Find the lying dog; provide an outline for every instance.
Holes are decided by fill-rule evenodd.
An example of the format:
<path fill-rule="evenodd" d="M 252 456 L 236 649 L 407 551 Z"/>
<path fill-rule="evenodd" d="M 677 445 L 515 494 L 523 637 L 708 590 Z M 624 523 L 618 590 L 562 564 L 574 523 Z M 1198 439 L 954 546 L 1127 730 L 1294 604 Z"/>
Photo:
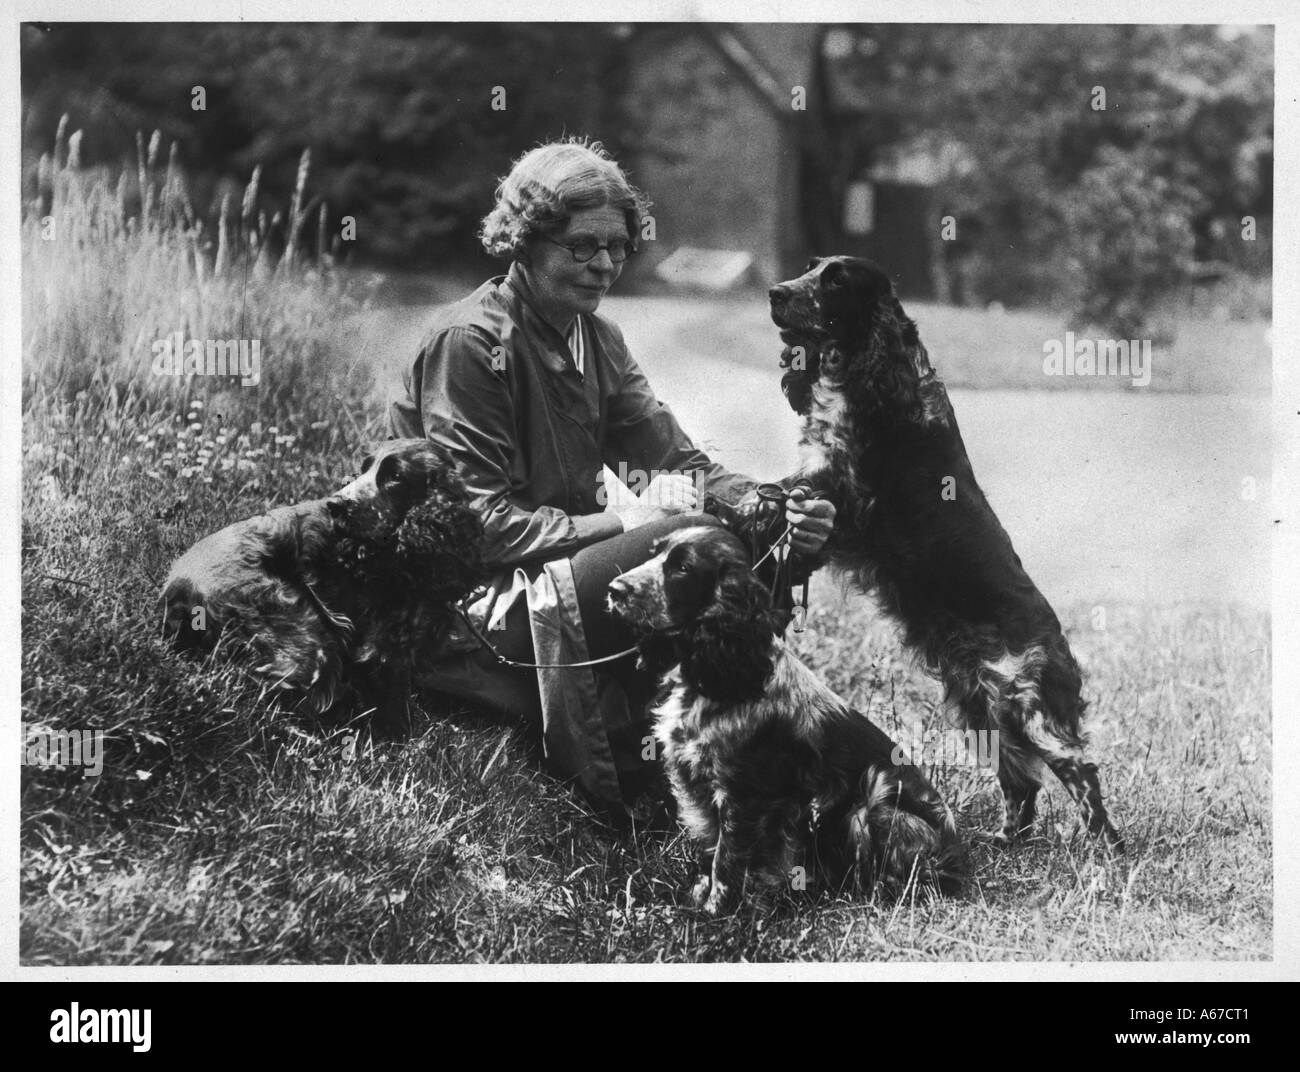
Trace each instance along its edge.
<path fill-rule="evenodd" d="M 944 681 L 947 699 L 970 729 L 998 731 L 1005 820 L 995 839 L 1005 845 L 1031 827 L 1044 764 L 1059 778 L 1078 803 L 1090 834 L 1103 835 L 1110 849 L 1122 852 L 1123 842 L 1104 809 L 1096 766 L 1083 759 L 1081 674 L 1052 609 L 1026 573 L 1008 537 L 977 484 L 944 386 L 934 373 L 913 321 L 904 313 L 888 276 L 872 262 L 850 257 L 815 258 L 804 275 L 770 289 L 771 314 L 784 342 L 782 389 L 801 418 L 802 471 L 782 483 L 789 488 L 802 480 L 825 493 L 838 507 L 835 530 L 828 547 L 832 565 L 846 572 L 904 627 L 905 640 Z M 723 519 L 743 531 L 747 514 L 742 510 Z"/>
<path fill-rule="evenodd" d="M 395 727 L 404 724 L 413 660 L 428 660 L 452 620 L 452 605 L 474 587 L 480 575 L 481 524 L 448 457 L 427 440 L 393 440 L 385 443 L 364 462 L 360 477 L 330 498 L 281 508 L 235 524 L 201 540 L 173 564 L 164 586 L 164 633 L 183 649 L 214 650 L 217 646 L 250 660 L 252 670 L 320 714 L 352 700 L 375 709 L 379 720 Z"/>
<path fill-rule="evenodd" d="M 749 557 L 738 539 L 720 527 L 680 529 L 659 542 L 651 560 L 610 582 L 609 608 L 641 634 L 642 661 L 651 669 L 664 670 L 663 691 L 654 711 L 656 735 L 683 821 L 692 836 L 714 847 L 711 873 L 700 878 L 695 898 L 711 916 L 731 910 L 741 896 L 746 876 L 767 888 L 789 883 L 792 869 L 812 857 L 805 875 L 836 886 L 855 871 L 861 884 L 896 896 L 912 882 L 935 885 L 949 893 L 960 887 L 965 861 L 951 813 L 916 767 L 892 765 L 893 744 L 886 735 L 817 680 L 809 669 L 786 649 L 781 634 L 786 618 L 773 608 L 769 592 L 752 572 Z"/>

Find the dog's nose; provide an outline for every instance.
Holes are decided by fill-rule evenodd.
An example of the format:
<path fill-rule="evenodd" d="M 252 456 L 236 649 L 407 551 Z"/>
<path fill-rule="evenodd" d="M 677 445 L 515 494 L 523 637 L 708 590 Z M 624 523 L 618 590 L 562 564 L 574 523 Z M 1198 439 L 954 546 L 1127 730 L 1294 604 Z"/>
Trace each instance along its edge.
<path fill-rule="evenodd" d="M 337 498 L 331 498 L 326 501 L 325 506 L 328 514 L 333 518 L 338 519 L 343 515 L 345 507 L 344 500 Z"/>
<path fill-rule="evenodd" d="M 789 300 L 790 292 L 788 288 L 785 284 L 776 284 L 769 289 L 769 301 L 773 307 L 783 305 Z"/>
<path fill-rule="evenodd" d="M 620 601 L 626 598 L 631 592 L 631 586 L 624 576 L 620 575 L 611 580 L 608 586 L 608 592 L 612 601 Z"/>

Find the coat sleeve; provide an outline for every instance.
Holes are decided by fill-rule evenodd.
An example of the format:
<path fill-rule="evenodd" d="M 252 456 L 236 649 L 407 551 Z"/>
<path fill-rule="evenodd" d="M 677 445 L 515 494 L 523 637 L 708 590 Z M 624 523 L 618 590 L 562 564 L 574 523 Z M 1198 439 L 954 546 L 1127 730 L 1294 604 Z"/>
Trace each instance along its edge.
<path fill-rule="evenodd" d="M 512 496 L 511 462 L 521 445 L 517 441 L 514 404 L 504 370 L 493 369 L 492 342 L 471 328 L 454 327 L 441 330 L 426 342 L 415 364 L 409 388 L 412 399 L 418 399 L 423 434 L 450 452 L 483 519 L 485 531 L 484 560 L 491 568 L 562 556 L 622 531 L 622 524 L 614 514 L 570 515 L 550 505 L 531 510 L 517 505 Z M 400 430 L 397 425 L 402 408 L 394 407 L 394 430 L 412 431 L 409 418 Z"/>
<path fill-rule="evenodd" d="M 629 468 L 647 473 L 666 470 L 694 475 L 701 495 L 708 492 L 733 505 L 757 485 L 752 477 L 733 473 L 712 461 L 690 439 L 667 406 L 658 400 L 638 364 L 624 351 L 624 375 L 621 387 L 611 399 L 604 451 L 604 463 L 617 473 L 619 462 L 626 462 Z"/>

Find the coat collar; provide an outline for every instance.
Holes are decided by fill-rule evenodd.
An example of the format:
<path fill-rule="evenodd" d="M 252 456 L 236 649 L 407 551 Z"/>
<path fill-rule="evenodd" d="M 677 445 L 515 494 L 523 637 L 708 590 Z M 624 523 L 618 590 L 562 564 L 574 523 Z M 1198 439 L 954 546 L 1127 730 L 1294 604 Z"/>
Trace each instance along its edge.
<path fill-rule="evenodd" d="M 530 285 L 519 262 L 513 261 L 504 280 L 504 285 L 515 294 L 531 315 L 553 339 L 557 340 L 567 348 L 567 340 L 564 334 L 558 331 L 542 314 L 533 289 Z"/>

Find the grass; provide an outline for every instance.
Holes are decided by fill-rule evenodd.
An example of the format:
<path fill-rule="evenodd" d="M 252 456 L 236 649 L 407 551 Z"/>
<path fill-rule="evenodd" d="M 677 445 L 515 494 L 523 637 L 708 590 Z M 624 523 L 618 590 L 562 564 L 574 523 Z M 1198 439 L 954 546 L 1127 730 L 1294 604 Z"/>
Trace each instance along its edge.
<path fill-rule="evenodd" d="M 1106 630 L 1093 630 L 1089 607 L 1060 608 L 1095 702 L 1090 724 L 1108 802 L 1129 838 L 1129 856 L 1112 862 L 1083 837 L 1062 791 L 1045 793 L 1038 836 L 1013 853 L 999 853 L 972 835 L 995 824 L 999 799 L 991 776 L 963 767 L 931 772 L 972 836 L 973 880 L 963 897 L 892 904 L 822 894 L 746 906 L 736 917 L 712 923 L 686 905 L 695 853 L 646 801 L 631 834 L 615 833 L 542 768 L 530 734 L 423 697 L 426 714 L 408 740 L 373 739 L 364 723 L 322 726 L 283 710 L 235 669 L 181 659 L 160 641 L 156 597 L 168 563 L 202 534 L 268 506 L 320 495 L 351 474 L 356 448 L 380 428 L 372 375 L 355 342 L 358 302 L 322 261 L 270 261 L 256 198 L 212 237 L 184 209 L 178 176 L 143 149 L 141 176 L 116 189 L 80 185 L 72 140 L 61 140 L 46 170 L 58 238 L 46 242 L 34 213 L 24 225 L 24 467 L 22 537 L 22 706 L 26 729 L 101 729 L 107 742 L 103 775 L 26 765 L 22 770 L 20 955 L 25 965 L 858 960 L 1136 960 L 1268 958 L 1272 951 L 1270 629 L 1267 615 L 1220 606 L 1108 606 Z M 843 598 L 821 577 L 801 651 L 827 681 L 890 731 L 919 717 L 936 727 L 936 686 L 901 656 L 891 630 L 861 598 Z M 261 337 L 263 384 L 242 389 L 203 377 L 152 377 L 148 342 L 178 329 L 193 337 Z"/>

